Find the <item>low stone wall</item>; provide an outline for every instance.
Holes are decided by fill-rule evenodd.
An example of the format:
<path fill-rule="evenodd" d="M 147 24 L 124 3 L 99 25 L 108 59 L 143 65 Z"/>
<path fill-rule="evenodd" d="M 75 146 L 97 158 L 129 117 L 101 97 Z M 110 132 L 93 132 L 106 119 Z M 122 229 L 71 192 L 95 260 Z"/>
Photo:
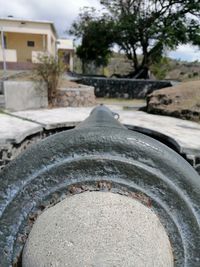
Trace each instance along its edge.
<path fill-rule="evenodd" d="M 116 79 L 104 78 L 88 77 L 84 76 L 86 77 L 81 77 L 78 82 L 87 85 L 94 86 L 95 90 L 95 96 L 98 97 L 120 98 L 124 98 L 131 99 L 136 98 L 140 99 L 145 98 L 147 94 L 151 93 L 155 90 L 157 90 L 163 88 L 172 86 L 171 82 L 167 81 L 144 80 L 132 79 Z"/>
<path fill-rule="evenodd" d="M 84 86 L 79 87 L 81 88 L 62 88 L 58 90 L 56 99 L 54 101 L 54 105 L 58 107 L 82 107 L 93 106 L 96 104 L 94 91 L 94 87 Z"/>
<path fill-rule="evenodd" d="M 48 108 L 48 102 L 47 89 L 44 83 L 27 81 L 5 81 L 4 84 L 5 108 L 12 111 L 18 111 L 31 109 Z M 57 91 L 57 95 L 54 101 L 54 106 L 61 107 L 80 107 L 93 106 L 96 104 L 95 100 L 94 87 L 90 86 L 81 85 L 81 86 L 70 88 L 62 88 Z"/>
<path fill-rule="evenodd" d="M 5 108 L 12 111 L 18 111 L 30 109 L 46 108 L 48 107 L 47 88 L 45 84 L 44 83 L 27 81 L 5 81 L 4 84 L 5 107 Z"/>

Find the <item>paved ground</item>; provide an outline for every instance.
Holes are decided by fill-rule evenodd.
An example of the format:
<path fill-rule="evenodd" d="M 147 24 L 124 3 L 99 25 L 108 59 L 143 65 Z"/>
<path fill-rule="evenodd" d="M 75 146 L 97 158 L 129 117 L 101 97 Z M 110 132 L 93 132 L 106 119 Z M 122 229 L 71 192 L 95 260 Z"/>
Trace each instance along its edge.
<path fill-rule="evenodd" d="M 196 157 L 200 159 L 200 124 L 193 122 L 178 119 L 170 117 L 155 115 L 151 115 L 144 112 L 133 110 L 124 110 L 120 105 L 109 105 L 108 107 L 113 111 L 119 113 L 120 117 L 120 122 L 127 125 L 132 129 L 135 129 L 148 134 L 155 134 L 173 143 L 181 154 L 185 154 L 190 158 Z M 2 145 L 10 142 L 15 143 L 19 143 L 26 137 L 32 134 L 39 132 L 43 129 L 49 130 L 58 128 L 75 126 L 86 118 L 90 113 L 93 107 L 87 107 L 85 108 L 68 108 L 46 109 L 23 111 L 12 113 L 8 113 L 6 114 L 0 113 L 0 145 Z"/>
<path fill-rule="evenodd" d="M 17 118 L 16 117 L 0 113 L 0 146 L 6 145 L 8 143 L 17 143 L 17 144 L 24 140 L 29 135 L 37 133 L 43 130 L 42 126 L 36 123 L 29 122 L 29 121 Z"/>

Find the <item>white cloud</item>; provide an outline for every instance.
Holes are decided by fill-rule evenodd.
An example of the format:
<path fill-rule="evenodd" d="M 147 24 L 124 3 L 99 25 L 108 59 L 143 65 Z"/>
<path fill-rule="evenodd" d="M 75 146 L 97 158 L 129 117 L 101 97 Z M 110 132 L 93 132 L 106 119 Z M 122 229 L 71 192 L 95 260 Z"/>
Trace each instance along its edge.
<path fill-rule="evenodd" d="M 180 45 L 177 49 L 176 51 L 172 51 L 168 53 L 168 57 L 169 56 L 173 58 L 179 59 L 187 61 L 192 61 L 199 60 L 200 62 L 200 48 L 187 44 L 189 45 Z"/>
<path fill-rule="evenodd" d="M 100 8 L 99 0 L 28 0 L 0 0 L 0 17 L 5 17 L 9 15 L 20 18 L 34 19 L 43 20 L 50 20 L 54 22 L 59 35 L 61 36 L 65 35 L 64 32 L 69 28 L 72 23 L 77 17 L 81 8 L 85 6 L 92 6 L 98 9 Z M 196 49 L 196 48 L 189 45 L 179 46 L 177 50 L 167 54 L 171 57 L 189 61 L 200 60 L 200 50 Z"/>
<path fill-rule="evenodd" d="M 44 20 L 50 20 L 54 22 L 56 27 L 59 34 L 62 35 L 67 28 L 69 28 L 74 19 L 78 16 L 80 8 L 87 6 L 93 6 L 97 8 L 100 6 L 98 0 L 57 0 L 33 0 L 29 1 L 25 0 L 0 0 L 0 17 L 5 17 L 9 15 L 20 18 L 24 18 Z"/>

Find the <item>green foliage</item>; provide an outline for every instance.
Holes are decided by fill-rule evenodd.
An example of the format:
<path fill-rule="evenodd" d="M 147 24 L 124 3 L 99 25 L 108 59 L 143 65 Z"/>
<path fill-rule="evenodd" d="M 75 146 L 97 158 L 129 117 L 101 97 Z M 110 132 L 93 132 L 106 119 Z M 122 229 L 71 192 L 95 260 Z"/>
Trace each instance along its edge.
<path fill-rule="evenodd" d="M 48 91 L 48 101 L 51 106 L 53 103 L 53 98 L 55 97 L 59 79 L 64 70 L 64 66 L 63 65 L 60 61 L 56 59 L 51 55 L 42 55 L 41 57 L 40 55 L 38 59 L 39 63 L 37 65 L 35 70 L 37 75 L 41 78 L 42 81 L 46 83 Z"/>
<path fill-rule="evenodd" d="M 102 66 L 107 65 L 109 57 L 111 53 L 110 47 L 112 42 L 112 37 L 109 30 L 105 32 L 105 29 L 109 29 L 109 23 L 104 20 L 99 20 L 101 21 L 91 21 L 84 33 L 82 39 L 82 45 L 80 45 L 77 49 L 77 55 L 86 62 L 95 61 L 95 62 L 97 66 L 104 65 Z"/>
<path fill-rule="evenodd" d="M 82 42 L 81 46 L 78 50 L 79 55 L 86 60 L 95 60 L 97 64 L 106 64 L 110 49 L 113 44 L 116 44 L 124 51 L 128 58 L 132 60 L 136 74 L 143 69 L 147 69 L 155 63 L 160 61 L 165 50 L 174 49 L 180 44 L 185 44 L 189 42 L 195 45 L 200 45 L 200 29 L 199 25 L 200 5 L 200 0 L 182 0 L 178 1 L 174 0 L 127 0 L 123 1 L 119 0 L 101 0 L 100 2 L 104 8 L 104 13 L 98 13 L 94 10 L 85 9 L 79 16 L 79 20 L 73 23 L 70 33 L 82 38 Z M 102 44 L 103 51 L 99 48 Z M 140 59 L 142 51 L 142 60 Z"/>
<path fill-rule="evenodd" d="M 78 56 L 83 62 L 83 70 L 85 64 L 94 62 L 97 67 L 102 66 L 106 66 L 112 52 L 111 49 L 114 37 L 113 28 L 113 22 L 107 19 L 103 18 L 99 18 L 98 20 L 94 19 L 89 15 L 88 11 L 84 11 L 87 12 L 82 15 L 82 22 L 74 23 L 71 29 L 70 34 L 76 34 L 77 37 L 82 34 L 82 43 L 77 48 L 76 52 Z"/>
<path fill-rule="evenodd" d="M 193 72 L 193 77 L 195 77 L 199 75 L 198 72 Z"/>
<path fill-rule="evenodd" d="M 168 58 L 164 57 L 162 57 L 159 61 L 155 62 L 150 68 L 150 69 L 157 79 L 161 79 L 161 80 L 165 78 L 167 73 L 168 73 L 171 67 L 170 68 L 170 63 Z"/>

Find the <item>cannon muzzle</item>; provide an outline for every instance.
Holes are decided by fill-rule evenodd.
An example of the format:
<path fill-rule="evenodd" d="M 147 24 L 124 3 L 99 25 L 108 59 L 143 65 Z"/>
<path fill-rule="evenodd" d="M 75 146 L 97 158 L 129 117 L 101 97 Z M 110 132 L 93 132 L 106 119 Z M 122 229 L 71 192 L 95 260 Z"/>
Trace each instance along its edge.
<path fill-rule="evenodd" d="M 140 133 L 128 130 L 114 118 L 118 116 L 104 106 L 99 106 L 93 110 L 88 118 L 74 129 L 62 132 L 51 136 L 31 147 L 5 167 L 0 174 L 0 267 L 17 266 L 31 267 L 50 266 L 181 266 L 190 267 L 200 266 L 200 178 L 193 168 L 179 155 L 166 146 L 155 140 Z"/>

